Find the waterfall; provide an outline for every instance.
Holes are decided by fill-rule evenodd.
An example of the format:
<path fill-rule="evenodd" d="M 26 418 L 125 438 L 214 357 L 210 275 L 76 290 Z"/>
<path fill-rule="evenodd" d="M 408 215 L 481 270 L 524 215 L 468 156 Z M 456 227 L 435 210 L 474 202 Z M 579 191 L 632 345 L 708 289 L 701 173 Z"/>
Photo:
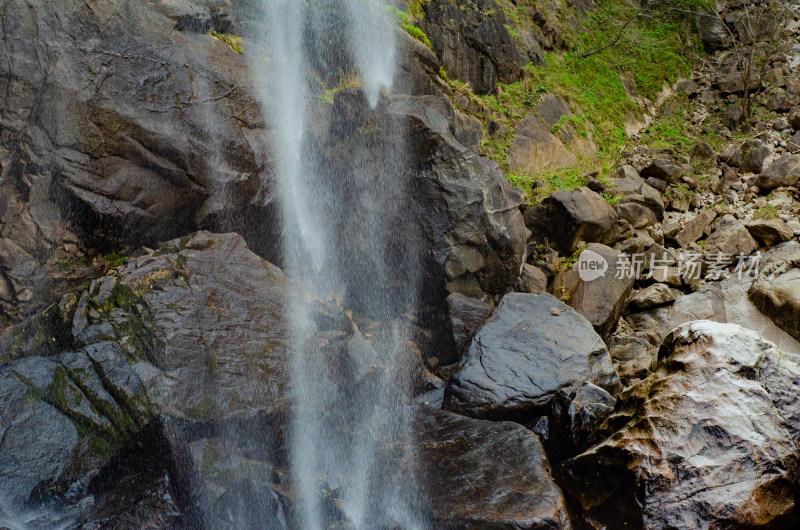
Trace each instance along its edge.
<path fill-rule="evenodd" d="M 292 281 L 288 319 L 292 359 L 290 368 L 293 405 L 290 439 L 290 472 L 300 518 L 299 526 L 307 530 L 342 524 L 349 528 L 425 528 L 416 483 L 395 480 L 398 468 L 413 466 L 414 438 L 411 426 L 408 354 L 410 318 L 416 304 L 417 274 L 412 265 L 403 270 L 404 290 L 392 289 L 395 264 L 390 256 L 398 253 L 394 232 L 404 230 L 396 222 L 407 207 L 409 178 L 403 167 L 403 130 L 386 130 L 378 143 L 382 166 L 380 174 L 355 168 L 344 171 L 326 163 L 314 125 L 313 109 L 322 104 L 318 98 L 320 81 L 356 75 L 370 109 L 379 107 L 382 91 L 391 88 L 395 67 L 394 23 L 386 7 L 376 0 L 263 0 L 263 30 L 247 50 L 262 109 L 271 128 L 276 187 L 281 212 L 283 265 Z M 355 309 L 378 326 L 368 339 L 354 322 L 341 359 L 326 358 L 319 349 L 313 299 L 344 300 L 345 309 Z M 344 51 L 331 49 L 339 41 Z"/>

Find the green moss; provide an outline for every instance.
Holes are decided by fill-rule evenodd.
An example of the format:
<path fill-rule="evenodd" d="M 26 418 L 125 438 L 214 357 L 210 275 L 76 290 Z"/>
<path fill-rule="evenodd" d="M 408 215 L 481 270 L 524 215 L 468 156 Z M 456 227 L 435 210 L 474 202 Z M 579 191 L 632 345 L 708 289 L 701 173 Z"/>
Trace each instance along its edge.
<path fill-rule="evenodd" d="M 432 44 L 429 38 L 422 29 L 414 25 L 410 24 L 404 24 L 403 27 L 412 37 L 426 45 L 428 48 L 432 49 Z"/>
<path fill-rule="evenodd" d="M 755 211 L 752 217 L 753 220 L 761 220 L 778 219 L 778 212 L 776 208 L 771 205 L 767 205 L 766 207 L 760 208 Z"/>
<path fill-rule="evenodd" d="M 244 48 L 243 41 L 242 37 L 230 34 L 215 32 L 217 31 L 212 30 L 211 33 L 212 36 L 224 43 L 229 47 L 235 52 L 239 54 L 244 54 Z"/>
<path fill-rule="evenodd" d="M 108 267 L 111 268 L 118 267 L 127 263 L 129 259 L 127 256 L 121 255 L 115 252 L 111 252 L 104 255 L 103 254 L 103 258 L 106 262 Z"/>
<path fill-rule="evenodd" d="M 407 14 L 413 17 L 418 20 L 421 20 L 425 18 L 425 7 L 431 0 L 409 0 L 406 11 Z"/>

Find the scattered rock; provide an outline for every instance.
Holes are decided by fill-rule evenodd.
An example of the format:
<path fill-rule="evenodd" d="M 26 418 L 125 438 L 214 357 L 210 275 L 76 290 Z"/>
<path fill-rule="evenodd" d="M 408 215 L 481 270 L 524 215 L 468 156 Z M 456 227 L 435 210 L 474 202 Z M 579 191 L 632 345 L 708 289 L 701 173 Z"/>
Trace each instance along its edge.
<path fill-rule="evenodd" d="M 534 294 L 546 291 L 548 284 L 548 278 L 541 269 L 528 263 L 527 263 L 523 265 L 522 273 L 515 283 L 515 289 L 519 292 Z"/>
<path fill-rule="evenodd" d="M 700 211 L 684 225 L 683 229 L 674 236 L 674 240 L 682 247 L 687 248 L 690 244 L 695 242 L 700 239 L 716 217 L 716 211 L 709 209 Z"/>
<path fill-rule="evenodd" d="M 678 165 L 668 158 L 657 158 L 641 172 L 641 176 L 645 178 L 656 178 L 673 184 L 677 183 L 684 174 L 684 170 Z"/>
<path fill-rule="evenodd" d="M 656 283 L 634 294 L 631 300 L 631 304 L 639 310 L 643 310 L 673 302 L 681 295 L 680 291 L 675 290 L 664 284 Z"/>

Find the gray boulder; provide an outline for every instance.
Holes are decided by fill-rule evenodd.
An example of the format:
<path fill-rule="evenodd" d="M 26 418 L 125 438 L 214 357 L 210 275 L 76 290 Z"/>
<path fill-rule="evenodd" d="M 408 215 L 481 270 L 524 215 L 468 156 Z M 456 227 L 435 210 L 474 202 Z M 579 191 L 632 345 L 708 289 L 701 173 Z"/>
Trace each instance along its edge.
<path fill-rule="evenodd" d="M 762 190 L 769 190 L 780 187 L 793 186 L 797 184 L 800 179 L 800 155 L 785 154 L 773 162 L 760 174 L 756 180 L 756 185 Z"/>
<path fill-rule="evenodd" d="M 748 255 L 757 249 L 758 245 L 749 232 L 733 215 L 725 214 L 718 222 L 713 232 L 706 240 L 706 251 L 710 253 L 717 254 L 721 253 L 729 256 Z"/>
<path fill-rule="evenodd" d="M 536 434 L 517 423 L 482 421 L 426 408 L 417 418 L 420 448 L 419 459 L 421 468 L 429 478 L 425 493 L 430 517 L 436 529 L 451 530 L 467 528 L 505 529 L 572 529 L 562 493 L 552 478 L 548 458 Z"/>
<path fill-rule="evenodd" d="M 619 379 L 614 371 L 605 345 L 586 319 L 548 294 L 529 295 L 512 292 L 503 298 L 494 314 L 475 335 L 466 356 L 452 377 L 446 390 L 444 408 L 469 416 L 485 418 L 533 417 L 542 413 L 549 405 L 555 392 L 563 387 L 576 386 L 588 381 L 612 393 L 619 389 Z"/>
<path fill-rule="evenodd" d="M 459 356 L 465 352 L 473 335 L 491 315 L 495 308 L 477 299 L 471 298 L 459 293 L 454 293 L 448 296 L 447 301 L 455 345 Z"/>
<path fill-rule="evenodd" d="M 534 207 L 528 209 L 525 213 L 525 224 L 532 232 L 532 240 L 544 243 L 550 243 L 560 252 L 567 255 L 572 253 L 580 241 L 589 242 L 599 242 L 617 219 L 617 214 L 603 197 L 584 187 L 573 190 L 558 191 Z"/>

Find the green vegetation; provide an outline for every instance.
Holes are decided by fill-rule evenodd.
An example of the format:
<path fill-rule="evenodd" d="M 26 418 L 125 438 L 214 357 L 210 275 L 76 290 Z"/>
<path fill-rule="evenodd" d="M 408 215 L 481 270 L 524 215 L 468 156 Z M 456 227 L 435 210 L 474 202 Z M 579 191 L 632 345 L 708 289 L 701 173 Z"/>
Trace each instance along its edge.
<path fill-rule="evenodd" d="M 403 27 L 412 37 L 426 45 L 427 47 L 432 49 L 432 44 L 429 38 L 422 29 L 416 26 L 409 24 L 404 24 Z"/>
<path fill-rule="evenodd" d="M 467 84 L 446 78 L 455 96 L 466 96 L 469 105 L 458 105 L 459 97 L 453 97 L 460 110 L 477 117 L 487 126 L 493 120 L 501 125 L 502 134 L 486 135 L 481 147 L 481 154 L 496 161 L 514 184 L 531 192 L 536 185 L 536 195 L 545 195 L 557 189 L 579 186 L 585 182 L 579 176 L 588 169 L 599 169 L 602 175 L 609 173 L 620 153 L 631 142 L 626 133 L 626 124 L 640 120 L 643 110 L 631 96 L 657 100 L 666 85 L 689 73 L 695 56 L 701 51 L 699 42 L 693 39 L 687 47 L 685 43 L 689 22 L 676 17 L 674 12 L 650 13 L 646 16 L 636 16 L 638 7 L 610 0 L 600 0 L 596 12 L 588 15 L 583 22 L 584 30 L 575 34 L 565 29 L 564 39 L 569 52 L 553 52 L 546 55 L 544 65 L 528 65 L 523 80 L 512 84 L 499 84 L 494 94 L 475 95 Z M 555 94 L 569 102 L 574 115 L 552 128 L 556 134 L 568 125 L 570 132 L 592 140 L 598 148 L 598 155 L 581 161 L 577 167 L 532 175 L 509 174 L 507 152 L 513 140 L 513 131 L 518 121 L 534 110 L 540 98 L 545 93 Z M 531 24 L 527 19 L 530 6 L 501 1 L 508 23 L 509 32 L 517 39 L 521 28 Z M 664 125 L 657 133 L 665 143 L 682 138 L 676 123 Z"/>
<path fill-rule="evenodd" d="M 104 255 L 103 258 L 106 262 L 109 268 L 114 268 L 126 264 L 130 259 L 126 256 L 118 254 L 115 252 L 111 252 Z"/>
<path fill-rule="evenodd" d="M 235 52 L 239 54 L 244 54 L 244 48 L 243 41 L 242 37 L 232 34 L 220 33 L 212 29 L 211 35 L 227 45 L 229 47 Z"/>
<path fill-rule="evenodd" d="M 424 7 L 431 1 L 429 0 L 410 0 L 406 9 L 406 13 L 412 17 L 418 20 L 424 19 L 425 15 Z"/>
<path fill-rule="evenodd" d="M 778 219 L 778 212 L 776 208 L 771 205 L 767 205 L 766 207 L 760 208 L 753 213 L 752 220 L 761 220 Z"/>
<path fill-rule="evenodd" d="M 222 414 L 222 409 L 218 403 L 213 398 L 206 396 L 201 399 L 196 406 L 189 409 L 187 411 L 190 416 L 197 419 L 207 421 L 218 417 Z"/>

